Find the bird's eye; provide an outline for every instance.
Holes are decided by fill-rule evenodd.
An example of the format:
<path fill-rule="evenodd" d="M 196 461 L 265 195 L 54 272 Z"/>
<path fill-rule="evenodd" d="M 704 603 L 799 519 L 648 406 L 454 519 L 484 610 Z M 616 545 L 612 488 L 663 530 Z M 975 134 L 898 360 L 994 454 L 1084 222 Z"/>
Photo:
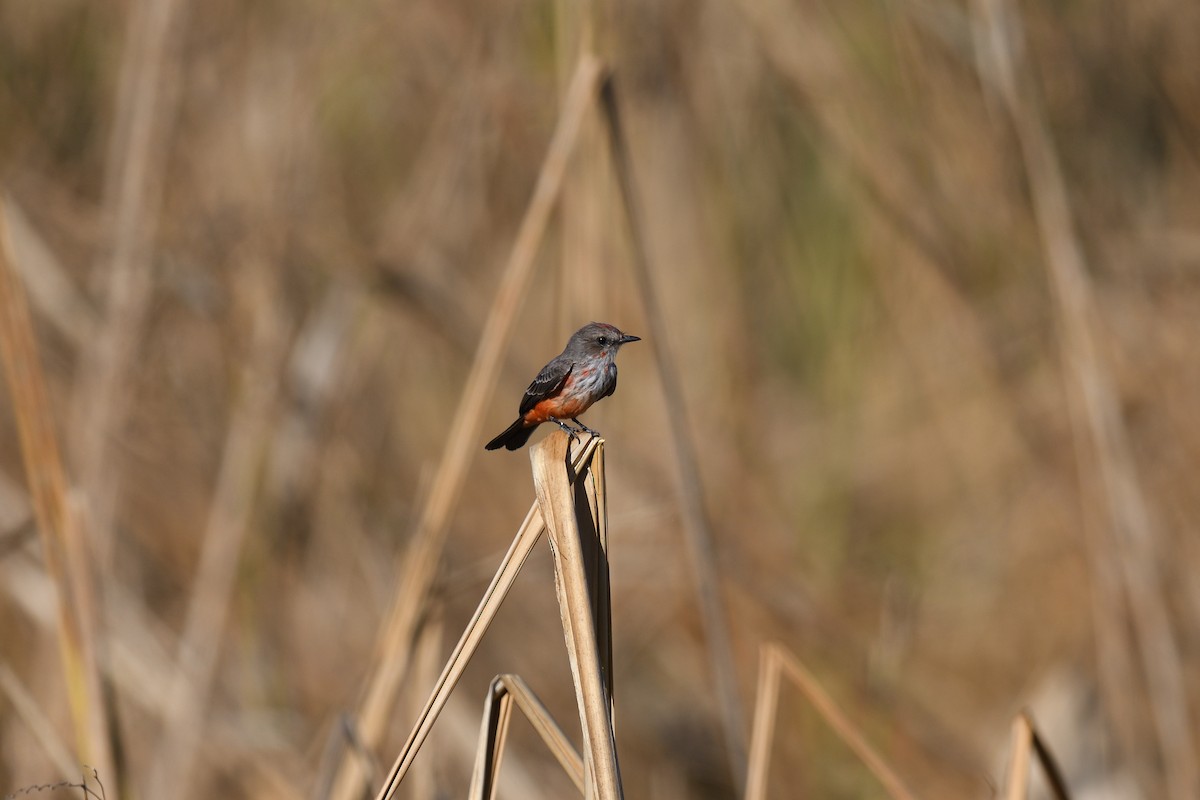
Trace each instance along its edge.
<path fill-rule="evenodd" d="M 602 335 L 603 336 L 598 337 L 597 342 L 599 345 L 603 346 L 607 345 L 609 341 L 607 337 Z"/>

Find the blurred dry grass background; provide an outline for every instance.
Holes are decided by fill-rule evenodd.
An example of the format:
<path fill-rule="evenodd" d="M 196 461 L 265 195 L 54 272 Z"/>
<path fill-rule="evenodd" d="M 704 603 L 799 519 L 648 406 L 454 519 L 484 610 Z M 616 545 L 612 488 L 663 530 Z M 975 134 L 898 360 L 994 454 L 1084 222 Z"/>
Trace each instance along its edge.
<path fill-rule="evenodd" d="M 178 680 L 212 682 L 198 715 L 189 797 L 315 797 L 323 749 L 359 700 L 397 569 L 449 432 L 480 332 L 541 163 L 587 19 L 620 87 L 667 338 L 680 367 L 715 537 L 743 704 L 751 708 L 759 643 L 778 638 L 798 653 L 921 797 L 989 797 L 1013 714 L 1030 704 L 1080 797 L 1180 797 L 1179 730 L 1161 720 L 1163 691 L 1192 731 L 1200 713 L 1200 492 L 1200 358 L 1200 5 L 1183 2 L 1022 4 L 1014 55 L 1037 90 L 1013 106 L 989 50 L 991 0 L 852 2 L 371 3 L 0 1 L 0 170 L 10 257 L 27 291 L 52 415 L 103 600 L 94 636 L 113 671 L 128 790 L 145 792 L 176 719 Z M 629 797 L 734 797 L 673 484 L 666 414 L 650 348 L 636 344 L 621 354 L 621 391 L 587 416 L 608 446 L 618 744 Z M 0 793 L 57 778 L 76 758 L 50 591 L 9 386 L 0 411 Z M 585 133 L 537 266 L 485 427 L 506 425 L 528 379 L 581 322 L 600 317 L 636 334 L 647 330 L 625 225 L 598 125 Z M 484 696 L 493 674 L 521 674 L 569 731 L 576 717 L 545 547 L 538 548 L 424 752 L 412 796 L 462 796 Z M 482 439 L 450 527 L 416 662 L 379 759 L 391 758 L 534 494 L 524 455 L 483 454 Z M 796 695 L 783 692 L 770 796 L 865 797 L 881 792 Z M 1053 277 L 1063 238 L 1079 246 L 1091 305 L 1083 317 L 1113 414 L 1089 413 L 1068 298 Z M 512 797 L 570 797 L 571 785 L 518 723 L 502 782 Z M 1066 192 L 1068 227 L 1049 231 L 1039 192 L 1051 170 L 1030 151 L 1031 114 L 1043 115 Z M 1147 639 L 1138 591 L 1158 602 L 1171 647 Z M 1145 538 L 1121 538 L 1143 507 Z M 1181 683 L 1158 680 L 1164 651 Z M 1129 588 L 1133 561 L 1154 578 Z"/>

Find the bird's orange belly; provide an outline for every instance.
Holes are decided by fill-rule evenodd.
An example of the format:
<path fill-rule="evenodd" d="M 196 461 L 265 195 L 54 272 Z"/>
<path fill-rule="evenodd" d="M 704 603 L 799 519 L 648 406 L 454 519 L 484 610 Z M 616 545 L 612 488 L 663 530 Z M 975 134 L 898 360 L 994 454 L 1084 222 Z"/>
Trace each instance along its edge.
<path fill-rule="evenodd" d="M 583 413 L 593 402 L 588 398 L 576 395 L 572 396 L 559 395 L 539 402 L 525 414 L 524 419 L 527 424 L 539 424 L 552 418 L 561 419 L 570 419 Z"/>

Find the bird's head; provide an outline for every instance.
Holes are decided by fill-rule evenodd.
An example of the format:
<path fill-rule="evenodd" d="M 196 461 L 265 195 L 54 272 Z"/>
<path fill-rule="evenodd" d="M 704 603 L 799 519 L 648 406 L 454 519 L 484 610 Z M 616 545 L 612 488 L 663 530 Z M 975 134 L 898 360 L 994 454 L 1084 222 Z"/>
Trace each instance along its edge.
<path fill-rule="evenodd" d="M 605 323 L 591 322 L 572 334 L 568 349 L 587 355 L 605 355 L 614 356 L 622 345 L 631 342 L 640 341 L 640 337 L 623 333 L 613 325 Z"/>

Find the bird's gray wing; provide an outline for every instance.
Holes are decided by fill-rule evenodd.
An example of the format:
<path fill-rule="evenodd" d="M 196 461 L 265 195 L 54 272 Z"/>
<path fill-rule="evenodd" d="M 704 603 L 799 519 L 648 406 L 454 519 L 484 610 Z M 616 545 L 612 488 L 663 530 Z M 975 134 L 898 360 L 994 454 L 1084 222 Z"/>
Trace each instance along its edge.
<path fill-rule="evenodd" d="M 520 414 L 524 415 L 539 402 L 547 398 L 555 396 L 563 387 L 573 367 L 572 363 L 566 360 L 560 361 L 556 359 L 546 365 L 538 374 L 528 387 L 520 405 Z"/>

